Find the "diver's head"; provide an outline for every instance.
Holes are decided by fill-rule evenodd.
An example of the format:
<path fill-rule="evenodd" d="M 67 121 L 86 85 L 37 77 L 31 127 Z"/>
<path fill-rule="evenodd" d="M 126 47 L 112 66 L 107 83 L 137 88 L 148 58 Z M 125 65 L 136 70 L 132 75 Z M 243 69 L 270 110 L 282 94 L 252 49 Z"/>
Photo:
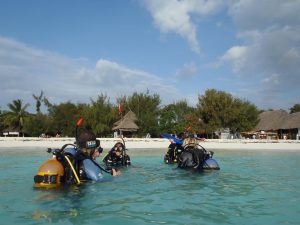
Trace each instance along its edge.
<path fill-rule="evenodd" d="M 177 137 L 178 139 L 183 140 L 184 138 L 184 133 L 182 132 L 178 134 Z"/>
<path fill-rule="evenodd" d="M 121 151 L 125 148 L 123 143 L 119 142 L 117 142 L 114 146 L 114 150 L 117 151 L 117 150 Z"/>
<path fill-rule="evenodd" d="M 103 148 L 101 147 L 100 147 L 90 150 L 89 154 L 92 159 L 96 160 L 96 158 L 100 156 L 100 155 L 103 151 Z"/>
<path fill-rule="evenodd" d="M 83 131 L 79 136 L 77 142 L 76 142 L 79 148 L 94 149 L 100 146 L 100 141 L 96 139 L 96 135 L 93 132 L 89 131 Z"/>
<path fill-rule="evenodd" d="M 118 142 L 114 145 L 114 149 L 113 147 L 115 155 L 120 156 L 124 150 L 124 148 L 125 148 L 123 143 L 119 142 Z"/>

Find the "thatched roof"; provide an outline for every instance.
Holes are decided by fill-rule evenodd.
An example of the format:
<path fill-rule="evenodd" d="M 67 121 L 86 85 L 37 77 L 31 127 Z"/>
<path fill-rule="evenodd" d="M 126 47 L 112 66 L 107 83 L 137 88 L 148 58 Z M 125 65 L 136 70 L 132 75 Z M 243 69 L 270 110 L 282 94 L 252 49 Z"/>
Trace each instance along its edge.
<path fill-rule="evenodd" d="M 298 113 L 287 114 L 289 115 L 283 120 L 281 125 L 281 129 L 289 129 L 300 128 L 300 112 L 296 112 Z"/>
<path fill-rule="evenodd" d="M 123 118 L 118 121 L 114 123 L 114 127 L 112 128 L 113 132 L 114 130 L 131 131 L 136 131 L 140 128 L 135 124 L 135 122 L 137 119 L 136 115 L 131 111 L 129 111 Z"/>
<path fill-rule="evenodd" d="M 119 125 L 122 121 L 126 119 L 127 120 L 136 121 L 137 119 L 136 115 L 135 114 L 135 113 L 130 110 L 123 118 L 114 123 L 114 127 L 115 126 Z"/>
<path fill-rule="evenodd" d="M 291 129 L 300 128 L 300 112 L 296 113 L 290 114 L 283 110 L 277 110 L 275 111 L 267 111 L 260 114 L 259 119 L 259 123 L 256 125 L 255 130 L 258 131 L 262 131 L 260 130 L 267 131 L 283 129 Z"/>

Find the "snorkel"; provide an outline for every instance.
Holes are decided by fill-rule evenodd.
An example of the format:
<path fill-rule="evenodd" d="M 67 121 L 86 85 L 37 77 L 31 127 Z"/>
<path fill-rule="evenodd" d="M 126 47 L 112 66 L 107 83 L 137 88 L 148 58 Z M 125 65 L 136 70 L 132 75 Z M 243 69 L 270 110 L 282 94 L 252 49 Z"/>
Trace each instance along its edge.
<path fill-rule="evenodd" d="M 126 148 L 125 141 L 123 137 L 121 137 L 123 144 L 124 148 L 122 152 L 122 165 L 125 165 L 125 158 L 127 148 L 126 150 Z"/>
<path fill-rule="evenodd" d="M 77 144 L 78 142 L 78 136 L 79 138 L 78 131 L 78 127 L 82 125 L 83 121 L 83 119 L 84 118 L 80 117 L 76 124 L 75 133 L 75 139 Z"/>

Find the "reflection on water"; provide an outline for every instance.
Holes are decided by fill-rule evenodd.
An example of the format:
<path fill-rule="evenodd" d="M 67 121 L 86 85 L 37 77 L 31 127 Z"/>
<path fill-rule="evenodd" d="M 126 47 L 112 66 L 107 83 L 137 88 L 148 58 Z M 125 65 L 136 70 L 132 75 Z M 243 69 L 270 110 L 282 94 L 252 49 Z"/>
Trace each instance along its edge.
<path fill-rule="evenodd" d="M 122 169 L 122 177 L 110 177 L 106 182 L 98 183 L 87 183 L 80 186 L 63 187 L 58 189 L 33 189 L 33 178 L 42 162 L 51 156 L 43 150 L 24 151 L 20 152 L 20 149 L 10 149 L 10 152 L 0 151 L 0 167 L 1 171 L 0 180 L 0 219 L 8 224 L 38 224 L 45 223 L 68 224 L 299 224 L 300 218 L 300 179 L 299 170 L 300 154 L 296 152 L 285 153 L 279 152 L 248 152 L 223 151 L 215 152 L 215 158 L 219 163 L 222 170 L 199 173 L 177 169 L 175 165 L 164 165 L 163 160 L 164 150 L 155 150 L 133 151 L 129 152 L 132 159 L 133 166 Z"/>

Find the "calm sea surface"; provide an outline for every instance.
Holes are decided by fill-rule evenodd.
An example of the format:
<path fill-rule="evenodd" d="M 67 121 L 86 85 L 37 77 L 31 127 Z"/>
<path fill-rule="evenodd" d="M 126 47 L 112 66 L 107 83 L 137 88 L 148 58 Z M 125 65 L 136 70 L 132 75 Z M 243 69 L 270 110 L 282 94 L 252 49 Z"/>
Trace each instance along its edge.
<path fill-rule="evenodd" d="M 0 224 L 43 224 L 47 223 L 60 224 L 139 224 L 236 224 L 264 224 L 268 225 L 281 224 L 300 224 L 300 152 L 294 152 L 278 151 L 274 152 L 242 151 L 216 151 L 214 157 L 219 162 L 221 170 L 217 171 L 198 173 L 176 169 L 175 166 L 163 164 L 163 151 L 149 149 L 141 151 L 135 150 L 129 151 L 132 161 L 132 167 L 122 169 L 122 176 L 112 178 L 106 174 L 107 182 L 85 184 L 79 187 L 72 187 L 61 189 L 47 190 L 33 189 L 33 178 L 42 162 L 50 158 L 50 154 L 46 153 L 43 149 L 16 149 L 10 148 L 5 150 L 1 148 L 0 153 Z"/>

